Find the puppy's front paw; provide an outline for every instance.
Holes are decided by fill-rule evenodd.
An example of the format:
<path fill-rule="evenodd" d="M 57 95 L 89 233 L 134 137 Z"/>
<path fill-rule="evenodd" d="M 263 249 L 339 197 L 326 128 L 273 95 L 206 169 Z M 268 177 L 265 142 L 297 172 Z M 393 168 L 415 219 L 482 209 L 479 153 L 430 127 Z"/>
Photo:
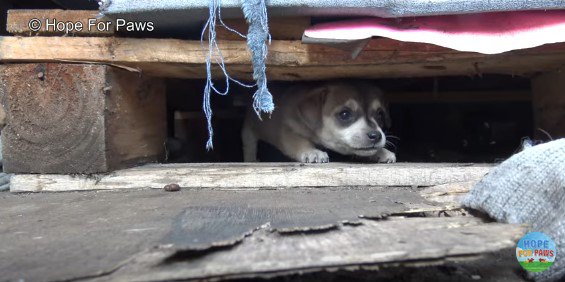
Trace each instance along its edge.
<path fill-rule="evenodd" d="M 396 157 L 394 153 L 389 151 L 389 150 L 382 148 L 384 149 L 379 150 L 375 155 L 371 157 L 371 160 L 381 163 L 392 163 L 396 162 Z"/>
<path fill-rule="evenodd" d="M 329 162 L 329 157 L 327 153 L 323 151 L 317 149 L 313 149 L 311 150 L 305 151 L 299 154 L 299 161 L 300 161 L 304 163 L 325 163 Z"/>

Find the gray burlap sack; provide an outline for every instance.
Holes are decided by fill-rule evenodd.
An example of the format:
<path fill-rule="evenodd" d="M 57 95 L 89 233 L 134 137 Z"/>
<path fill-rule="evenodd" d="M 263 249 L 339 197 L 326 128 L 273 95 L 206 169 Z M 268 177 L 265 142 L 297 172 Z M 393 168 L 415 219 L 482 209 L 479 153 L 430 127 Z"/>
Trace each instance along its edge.
<path fill-rule="evenodd" d="M 557 281 L 565 278 L 565 138 L 555 141 L 531 147 L 513 156 L 496 167 L 478 183 L 462 201 L 462 205 L 486 212 L 495 219 L 502 222 L 526 224 L 530 225 L 530 231 L 537 231 L 542 232 L 551 237 L 556 245 L 557 253 L 554 264 L 547 271 L 528 274 L 537 281 Z"/>

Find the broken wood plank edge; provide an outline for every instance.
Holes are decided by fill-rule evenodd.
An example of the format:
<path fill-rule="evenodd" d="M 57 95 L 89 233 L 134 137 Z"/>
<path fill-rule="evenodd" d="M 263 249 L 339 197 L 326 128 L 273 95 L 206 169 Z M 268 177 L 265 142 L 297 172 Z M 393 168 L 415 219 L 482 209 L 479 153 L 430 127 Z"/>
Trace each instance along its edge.
<path fill-rule="evenodd" d="M 90 61 L 85 61 L 65 60 L 57 60 L 53 62 L 55 62 L 59 63 L 78 64 L 82 64 L 101 65 L 105 65 L 114 67 L 118 68 L 132 72 L 135 72 L 141 74 L 142 72 L 141 68 L 135 67 L 131 67 L 124 65 L 115 64 L 111 63 L 106 63 Z"/>
<path fill-rule="evenodd" d="M 443 258 L 414 260 L 385 262 L 367 263 L 358 263 L 346 264 L 335 266 L 300 267 L 278 271 L 251 272 L 197 277 L 194 279 L 204 279 L 207 281 L 221 280 L 254 279 L 260 278 L 265 279 L 270 279 L 292 275 L 301 274 L 299 275 L 309 274 L 313 274 L 321 272 L 354 271 L 360 270 L 373 271 L 381 271 L 386 269 L 403 268 L 411 268 L 436 267 L 444 265 L 448 262 L 464 262 L 481 259 L 487 254 L 477 253 L 478 254 L 458 255 L 447 256 Z"/>
<path fill-rule="evenodd" d="M 160 273 L 148 280 L 160 280 L 164 279 L 162 275 L 174 275 L 166 279 L 178 278 L 205 279 L 226 278 L 231 279 L 239 277 L 270 275 L 278 276 L 293 273 L 303 273 L 304 271 L 337 270 L 350 268 L 354 270 L 363 267 L 378 269 L 382 267 L 416 266 L 420 267 L 428 265 L 433 266 L 444 263 L 448 260 L 461 261 L 479 258 L 487 254 L 509 250 L 514 247 L 516 242 L 525 232 L 525 226 L 513 224 L 491 223 L 483 223 L 477 219 L 457 219 L 453 218 L 448 220 L 440 219 L 415 219 L 395 220 L 396 223 L 385 221 L 380 222 L 368 221 L 369 226 L 361 227 L 364 225 L 343 227 L 343 229 L 334 229 L 321 234 L 315 233 L 310 236 L 298 236 L 269 232 L 264 226 L 255 230 L 241 241 L 215 252 L 207 253 L 214 258 L 206 257 L 212 260 L 212 264 L 222 261 L 222 256 L 234 256 L 229 253 L 242 252 L 258 242 L 281 243 L 289 244 L 295 240 L 317 240 L 311 236 L 342 236 L 355 232 L 355 228 L 361 228 L 365 230 L 385 228 L 398 228 L 397 224 L 406 225 L 422 224 L 435 225 L 441 223 L 437 230 L 447 229 L 453 236 L 454 232 L 464 237 L 473 235 L 475 240 L 490 230 L 501 232 L 499 236 L 487 235 L 487 245 L 481 248 L 457 247 L 448 248 L 440 247 L 432 253 L 409 255 L 403 252 L 393 252 L 389 250 L 381 256 L 354 257 L 340 261 L 335 259 L 317 263 L 298 263 L 294 265 L 265 265 L 256 268 L 243 265 L 238 271 L 224 267 L 214 274 L 206 271 L 202 273 L 192 272 L 180 273 L 173 271 L 177 268 L 167 268 L 166 261 L 175 256 L 173 263 L 179 267 L 181 263 L 190 264 L 194 259 L 194 252 L 189 252 L 186 256 L 182 254 L 183 250 L 171 245 L 145 251 L 136 255 L 137 260 L 133 262 L 132 272 L 128 272 L 128 264 L 123 269 L 123 273 L 118 272 L 116 276 L 126 280 L 132 280 L 133 277 L 128 275 L 138 275 L 136 281 L 141 277 L 148 279 L 147 274 L 143 269 L 151 268 L 153 273 Z M 279 240 L 268 239 L 274 236 Z M 409 224 L 403 221 L 414 221 Z M 326 256 L 330 255 L 331 251 L 327 252 Z M 464 229 L 459 231 L 453 229 Z M 182 275 L 192 275 L 186 277 Z"/>

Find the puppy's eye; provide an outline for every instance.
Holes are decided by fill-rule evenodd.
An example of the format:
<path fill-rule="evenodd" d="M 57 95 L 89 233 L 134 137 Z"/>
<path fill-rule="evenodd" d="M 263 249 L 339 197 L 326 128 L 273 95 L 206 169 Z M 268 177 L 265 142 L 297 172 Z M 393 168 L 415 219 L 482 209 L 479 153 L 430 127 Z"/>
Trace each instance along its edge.
<path fill-rule="evenodd" d="M 352 117 L 352 113 L 351 109 L 347 108 L 345 108 L 338 114 L 338 118 L 343 121 L 349 121 Z"/>

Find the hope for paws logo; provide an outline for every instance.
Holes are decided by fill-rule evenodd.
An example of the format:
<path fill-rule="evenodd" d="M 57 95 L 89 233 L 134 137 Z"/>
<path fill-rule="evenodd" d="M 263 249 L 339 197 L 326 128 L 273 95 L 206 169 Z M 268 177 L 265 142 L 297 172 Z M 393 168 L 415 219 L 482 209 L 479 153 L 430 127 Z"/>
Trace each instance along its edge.
<path fill-rule="evenodd" d="M 555 243 L 547 236 L 543 233 L 539 232 L 531 232 L 521 238 L 517 245 L 516 254 L 518 261 L 525 270 L 533 272 L 541 272 L 548 269 L 553 263 L 557 254 Z"/>

